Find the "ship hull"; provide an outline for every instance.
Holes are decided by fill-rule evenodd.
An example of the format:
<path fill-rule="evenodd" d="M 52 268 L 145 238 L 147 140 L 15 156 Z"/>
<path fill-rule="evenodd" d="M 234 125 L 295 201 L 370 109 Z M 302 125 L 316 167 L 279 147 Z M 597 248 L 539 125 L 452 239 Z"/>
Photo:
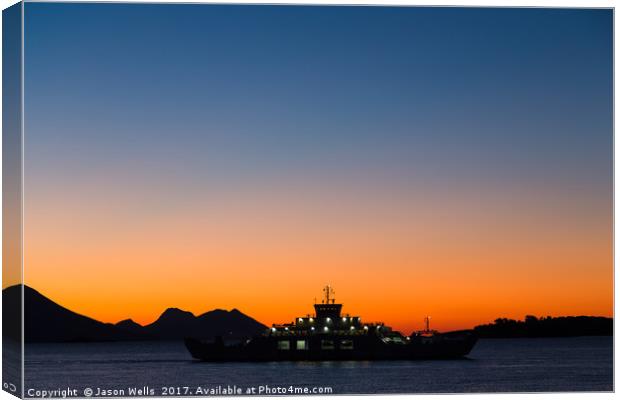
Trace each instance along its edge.
<path fill-rule="evenodd" d="M 405 342 L 396 343 L 387 341 L 380 337 L 368 335 L 364 336 L 340 338 L 327 335 L 276 337 L 258 337 L 241 344 L 229 346 L 220 343 L 210 343 L 191 338 L 185 339 L 185 344 L 193 358 L 203 361 L 218 362 L 273 361 L 316 361 L 339 360 L 414 360 L 437 359 L 453 359 L 462 358 L 468 355 L 476 343 L 477 338 L 473 331 L 461 331 L 434 335 L 432 337 L 416 336 Z M 288 346 L 281 346 L 287 342 Z"/>

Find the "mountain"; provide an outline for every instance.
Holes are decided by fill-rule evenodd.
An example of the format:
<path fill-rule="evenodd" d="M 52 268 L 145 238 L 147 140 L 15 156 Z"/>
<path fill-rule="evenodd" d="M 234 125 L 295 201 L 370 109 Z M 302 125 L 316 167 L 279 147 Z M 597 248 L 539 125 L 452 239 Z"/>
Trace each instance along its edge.
<path fill-rule="evenodd" d="M 177 308 L 167 308 L 156 321 L 144 327 L 144 330 L 156 337 L 163 339 L 177 339 L 180 331 L 188 334 L 185 336 L 196 336 L 195 322 L 196 318 L 193 313 L 181 310 Z"/>
<path fill-rule="evenodd" d="M 143 334 L 143 328 L 141 325 L 130 319 L 125 319 L 115 324 L 116 327 L 121 330 L 125 332 L 128 332 L 134 334 Z"/>
<path fill-rule="evenodd" d="M 115 324 L 104 323 L 76 313 L 54 302 L 28 286 L 23 286 L 24 292 L 25 342 L 114 341 L 127 340 L 175 340 L 190 337 L 208 338 L 220 335 L 232 338 L 250 337 L 263 331 L 267 327 L 237 310 L 213 310 L 197 316 L 189 312 L 174 308 L 169 308 L 153 323 L 143 326 L 130 319 L 123 320 Z M 21 301 L 21 284 L 3 289 L 3 315 L 4 321 L 19 321 L 19 315 L 14 315 Z M 5 336 L 19 338 L 19 327 L 15 323 L 3 324 Z"/>
<path fill-rule="evenodd" d="M 76 313 L 61 306 L 42 295 L 37 291 L 27 286 L 23 286 L 25 341 L 30 342 L 106 341 L 115 340 L 133 340 L 140 339 L 140 336 L 119 330 L 113 325 L 100 322 L 93 319 Z M 21 298 L 21 285 L 16 285 L 3 290 L 3 303 L 20 306 Z M 16 333 L 19 337 L 19 329 Z"/>
<path fill-rule="evenodd" d="M 2 308 L 2 329 L 3 339 L 11 339 L 17 342 L 21 341 L 21 310 L 22 306 L 21 287 L 19 285 L 3 289 Z"/>
<path fill-rule="evenodd" d="M 154 337 L 161 339 L 181 339 L 185 337 L 209 337 L 222 336 L 230 338 L 234 338 L 251 337 L 264 331 L 267 327 L 235 309 L 229 311 L 216 309 L 195 317 L 192 313 L 174 308 L 169 308 L 154 322 L 144 327 L 145 332 Z"/>

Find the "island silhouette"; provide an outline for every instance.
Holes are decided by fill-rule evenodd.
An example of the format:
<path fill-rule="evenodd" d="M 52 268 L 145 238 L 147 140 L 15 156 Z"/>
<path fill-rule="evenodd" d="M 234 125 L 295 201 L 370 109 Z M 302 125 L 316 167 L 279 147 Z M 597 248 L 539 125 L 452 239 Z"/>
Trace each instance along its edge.
<path fill-rule="evenodd" d="M 251 337 L 262 333 L 268 327 L 236 309 L 228 310 L 217 309 L 198 315 L 176 308 L 168 308 L 151 324 L 141 325 L 130 319 L 123 320 L 115 324 L 101 322 L 89 317 L 76 313 L 56 303 L 29 286 L 24 285 L 24 314 L 25 342 L 79 342 L 102 341 L 179 340 L 189 337 L 238 339 Z M 480 338 L 558 337 L 598 335 L 602 336 L 613 335 L 613 318 L 588 316 L 544 317 L 526 316 L 524 321 L 501 318 L 496 319 L 494 323 L 476 326 L 474 330 Z M 19 321 L 19 313 L 22 296 L 22 285 L 16 285 L 3 289 L 3 321 Z M 20 325 L 13 323 L 3 323 L 3 336 L 17 341 L 21 340 Z"/>
<path fill-rule="evenodd" d="M 604 336 L 613 335 L 613 318 L 589 316 L 536 317 L 528 314 L 523 321 L 504 318 L 499 318 L 495 320 L 493 324 L 478 325 L 474 329 L 478 336 L 482 338 L 509 338 L 532 337 L 559 337 L 582 336 Z"/>
<path fill-rule="evenodd" d="M 220 336 L 233 339 L 253 336 L 264 331 L 267 327 L 236 309 L 228 311 L 219 309 L 206 312 L 197 316 L 190 312 L 174 308 L 167 308 L 157 320 L 150 324 L 142 326 L 128 318 L 115 324 L 101 322 L 89 317 L 74 312 L 54 302 L 28 286 L 24 286 L 24 314 L 25 342 L 73 342 L 139 340 L 180 340 L 189 336 L 202 337 L 206 338 Z M 11 321 L 20 320 L 14 314 L 19 312 L 21 299 L 21 285 L 14 285 L 3 290 L 3 315 Z M 3 324 L 3 336 L 20 341 L 20 325 L 14 324 Z"/>

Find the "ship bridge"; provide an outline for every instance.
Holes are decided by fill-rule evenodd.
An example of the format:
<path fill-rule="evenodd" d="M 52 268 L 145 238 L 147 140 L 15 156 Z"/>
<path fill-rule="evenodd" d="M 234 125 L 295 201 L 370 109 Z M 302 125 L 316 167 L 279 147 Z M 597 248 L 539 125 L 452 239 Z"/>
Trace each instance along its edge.
<path fill-rule="evenodd" d="M 335 302 L 334 295 L 334 290 L 328 285 L 323 289 L 324 297 L 320 303 L 314 302 L 315 315 L 311 316 L 310 314 L 304 317 L 298 317 L 292 323 L 284 324 L 274 324 L 266 333 L 271 336 L 308 335 L 320 334 L 337 335 L 364 335 L 377 332 L 389 332 L 390 328 L 381 323 L 370 323 L 362 324 L 361 317 L 341 313 L 343 305 Z"/>
<path fill-rule="evenodd" d="M 331 286 L 327 285 L 323 290 L 325 294 L 324 298 L 320 304 L 315 303 L 314 306 L 317 319 L 325 319 L 330 318 L 336 320 L 340 319 L 341 314 L 342 304 L 336 304 L 333 296 L 335 292 Z"/>

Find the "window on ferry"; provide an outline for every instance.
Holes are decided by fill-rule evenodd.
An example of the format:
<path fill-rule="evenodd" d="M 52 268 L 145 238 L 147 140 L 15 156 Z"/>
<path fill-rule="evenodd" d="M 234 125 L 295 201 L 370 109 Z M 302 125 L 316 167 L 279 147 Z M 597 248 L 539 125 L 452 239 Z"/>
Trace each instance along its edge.
<path fill-rule="evenodd" d="M 326 350 L 333 350 L 334 348 L 334 344 L 333 340 L 322 340 L 321 343 L 321 349 Z"/>
<path fill-rule="evenodd" d="M 351 340 L 342 340 L 340 343 L 340 349 L 345 350 L 352 350 L 353 348 L 353 341 Z"/>
<path fill-rule="evenodd" d="M 290 350 L 290 342 L 287 340 L 280 340 L 279 342 L 278 340 L 277 349 L 280 350 Z"/>
<path fill-rule="evenodd" d="M 299 350 L 308 350 L 308 345 L 306 340 L 297 340 L 296 343 L 296 349 Z"/>

